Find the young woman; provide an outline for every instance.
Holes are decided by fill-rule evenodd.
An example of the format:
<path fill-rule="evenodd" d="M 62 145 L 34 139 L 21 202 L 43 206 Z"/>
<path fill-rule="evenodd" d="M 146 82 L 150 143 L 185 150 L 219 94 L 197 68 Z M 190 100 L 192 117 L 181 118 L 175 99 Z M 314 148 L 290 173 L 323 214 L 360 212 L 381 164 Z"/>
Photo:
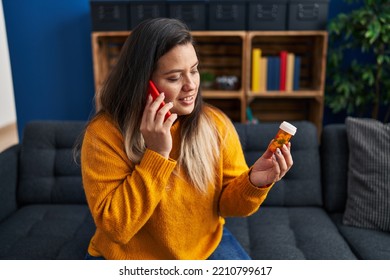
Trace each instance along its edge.
<path fill-rule="evenodd" d="M 230 120 L 220 110 L 203 103 L 199 88 L 200 80 L 198 69 L 199 63 L 190 32 L 182 22 L 174 19 L 159 18 L 145 21 L 134 29 L 123 46 L 119 59 L 98 96 L 99 110 L 86 128 L 81 150 L 81 162 L 83 183 L 88 203 L 96 225 L 96 231 L 90 242 L 87 258 L 122 259 L 249 259 L 234 237 L 224 227 L 224 216 L 247 216 L 257 211 L 273 184 L 282 178 L 294 163 L 290 153 L 290 144 L 273 153 L 267 150 L 250 169 L 245 161 L 238 136 Z M 148 80 L 153 81 L 161 93 L 154 102 L 148 91 Z M 169 110 L 172 114 L 165 121 L 165 116 Z M 164 100 L 166 105 L 159 108 Z"/>

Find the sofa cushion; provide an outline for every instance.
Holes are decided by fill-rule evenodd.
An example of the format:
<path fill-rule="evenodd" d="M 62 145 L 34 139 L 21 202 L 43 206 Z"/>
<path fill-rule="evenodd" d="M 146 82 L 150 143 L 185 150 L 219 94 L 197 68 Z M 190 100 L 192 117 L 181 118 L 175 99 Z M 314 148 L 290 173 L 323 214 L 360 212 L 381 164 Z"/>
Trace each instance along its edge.
<path fill-rule="evenodd" d="M 23 204 L 36 203 L 86 203 L 84 191 L 82 185 L 80 166 L 74 161 L 73 154 L 73 148 L 75 144 L 75 140 L 79 137 L 86 122 L 64 122 L 48 121 L 40 122 L 36 121 L 27 124 L 24 131 L 22 147 L 21 151 L 18 199 L 19 203 Z"/>
<path fill-rule="evenodd" d="M 291 122 L 297 127 L 297 132 L 291 140 L 294 165 L 281 181 L 277 182 L 268 195 L 267 199 L 265 200 L 264 205 L 283 206 L 318 206 L 322 205 L 322 194 L 320 178 L 320 163 L 317 131 L 315 126 L 311 123 L 306 121 Z M 246 160 L 249 166 L 253 164 L 264 152 L 267 148 L 271 140 L 277 133 L 280 123 L 263 123 L 259 125 L 253 124 L 234 123 L 240 138 Z"/>
<path fill-rule="evenodd" d="M 348 196 L 343 220 L 344 224 L 365 228 L 390 231 L 390 160 L 390 124 L 385 124 L 373 119 L 365 119 L 348 117 L 346 120 L 346 127 L 348 139 L 349 149 L 348 184 Z"/>
<path fill-rule="evenodd" d="M 313 260 L 320 259 L 328 260 L 351 259 L 357 259 L 327 214 L 321 207 L 261 207 L 259 211 L 248 218 L 251 249 L 250 247 L 251 255 L 254 259 L 262 259 L 266 260 L 275 259 L 283 260 L 296 259 L 309 259 Z"/>
<path fill-rule="evenodd" d="M 350 246 L 355 255 L 360 259 L 369 260 L 390 260 L 390 235 L 389 233 L 377 230 L 354 227 L 355 226 L 347 226 L 342 223 L 343 213 L 336 213 L 331 215 L 332 219 L 335 223 L 339 229 L 339 230 Z"/>
<path fill-rule="evenodd" d="M 29 205 L 21 209 L 3 221 L 0 228 L 0 259 L 38 259 L 42 260 L 59 259 L 83 259 L 86 253 L 89 242 L 95 230 L 95 227 L 87 205 Z"/>

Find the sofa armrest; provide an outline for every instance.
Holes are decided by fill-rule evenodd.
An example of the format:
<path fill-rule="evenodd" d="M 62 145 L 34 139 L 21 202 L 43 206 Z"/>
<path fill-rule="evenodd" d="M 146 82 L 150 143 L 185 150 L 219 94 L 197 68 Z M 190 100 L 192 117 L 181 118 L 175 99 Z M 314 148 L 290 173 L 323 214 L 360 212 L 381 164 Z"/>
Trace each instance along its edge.
<path fill-rule="evenodd" d="M 0 221 L 7 217 L 17 209 L 17 190 L 18 180 L 19 158 L 19 154 L 21 146 L 20 144 L 16 144 L 7 149 L 0 153 Z"/>

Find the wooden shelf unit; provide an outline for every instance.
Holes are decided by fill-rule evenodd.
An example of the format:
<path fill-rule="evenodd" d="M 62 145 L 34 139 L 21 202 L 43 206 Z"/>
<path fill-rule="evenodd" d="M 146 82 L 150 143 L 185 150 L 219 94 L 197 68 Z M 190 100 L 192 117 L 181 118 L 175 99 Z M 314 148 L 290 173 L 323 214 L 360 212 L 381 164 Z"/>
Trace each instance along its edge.
<path fill-rule="evenodd" d="M 328 36 L 326 31 L 192 31 L 200 63 L 199 68 L 201 73 L 205 71 L 210 72 L 217 76 L 236 76 L 239 82 L 236 88 L 232 90 L 222 90 L 216 87 L 202 89 L 202 95 L 206 101 L 220 108 L 234 121 L 246 122 L 246 109 L 248 105 L 255 115 L 261 122 L 272 121 L 281 121 L 308 120 L 314 123 L 320 132 L 322 127 L 324 96 L 327 44 Z M 262 48 L 262 55 L 278 55 L 281 50 L 287 50 L 301 56 L 300 90 L 287 92 L 279 91 L 252 92 L 250 83 L 251 79 L 251 54 L 254 47 Z M 130 31 L 112 31 L 107 32 L 92 32 L 93 60 L 95 84 L 97 94 L 105 78 L 112 67 L 115 63 L 120 50 Z"/>

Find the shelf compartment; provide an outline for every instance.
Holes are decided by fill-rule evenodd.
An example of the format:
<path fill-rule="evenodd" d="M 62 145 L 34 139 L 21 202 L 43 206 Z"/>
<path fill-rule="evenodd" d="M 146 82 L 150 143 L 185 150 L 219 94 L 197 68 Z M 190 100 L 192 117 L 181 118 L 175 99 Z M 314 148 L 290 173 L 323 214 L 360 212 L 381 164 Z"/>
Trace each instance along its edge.
<path fill-rule="evenodd" d="M 254 32 L 248 32 L 248 56 L 251 56 L 251 50 L 254 48 L 260 48 L 262 51 L 262 56 L 279 56 L 280 52 L 284 50 L 293 53 L 297 56 L 301 56 L 301 66 L 299 83 L 301 89 L 315 90 L 324 91 L 327 48 L 327 31 L 270 31 Z M 247 70 L 248 75 L 247 84 L 247 88 L 251 90 L 250 78 L 251 80 L 251 63 L 248 63 Z"/>
<path fill-rule="evenodd" d="M 309 98 L 294 99 L 292 98 L 270 98 L 268 99 L 256 99 L 249 103 L 248 103 L 253 113 L 253 116 L 257 118 L 261 122 L 279 122 L 287 120 L 289 121 L 308 120 L 314 123 L 320 119 L 322 119 L 321 111 L 322 101 L 320 100 Z"/>
<path fill-rule="evenodd" d="M 245 106 L 243 106 L 243 103 L 237 102 L 236 98 L 231 99 L 227 98 L 221 99 L 223 98 L 208 98 L 204 101 L 218 108 L 222 111 L 234 122 L 243 122 L 245 111 Z"/>
<path fill-rule="evenodd" d="M 228 76 L 233 76 L 237 78 L 237 83 L 234 89 L 238 92 L 243 92 L 243 83 L 245 76 L 245 45 L 246 33 L 238 31 L 228 32 L 224 31 L 204 32 L 196 31 L 192 33 L 195 41 L 195 45 L 200 63 L 199 68 L 200 72 L 203 73 L 207 72 L 211 74 L 215 77 Z M 216 90 L 217 91 L 223 91 L 218 85 L 215 80 L 211 88 L 207 88 L 208 91 Z"/>

